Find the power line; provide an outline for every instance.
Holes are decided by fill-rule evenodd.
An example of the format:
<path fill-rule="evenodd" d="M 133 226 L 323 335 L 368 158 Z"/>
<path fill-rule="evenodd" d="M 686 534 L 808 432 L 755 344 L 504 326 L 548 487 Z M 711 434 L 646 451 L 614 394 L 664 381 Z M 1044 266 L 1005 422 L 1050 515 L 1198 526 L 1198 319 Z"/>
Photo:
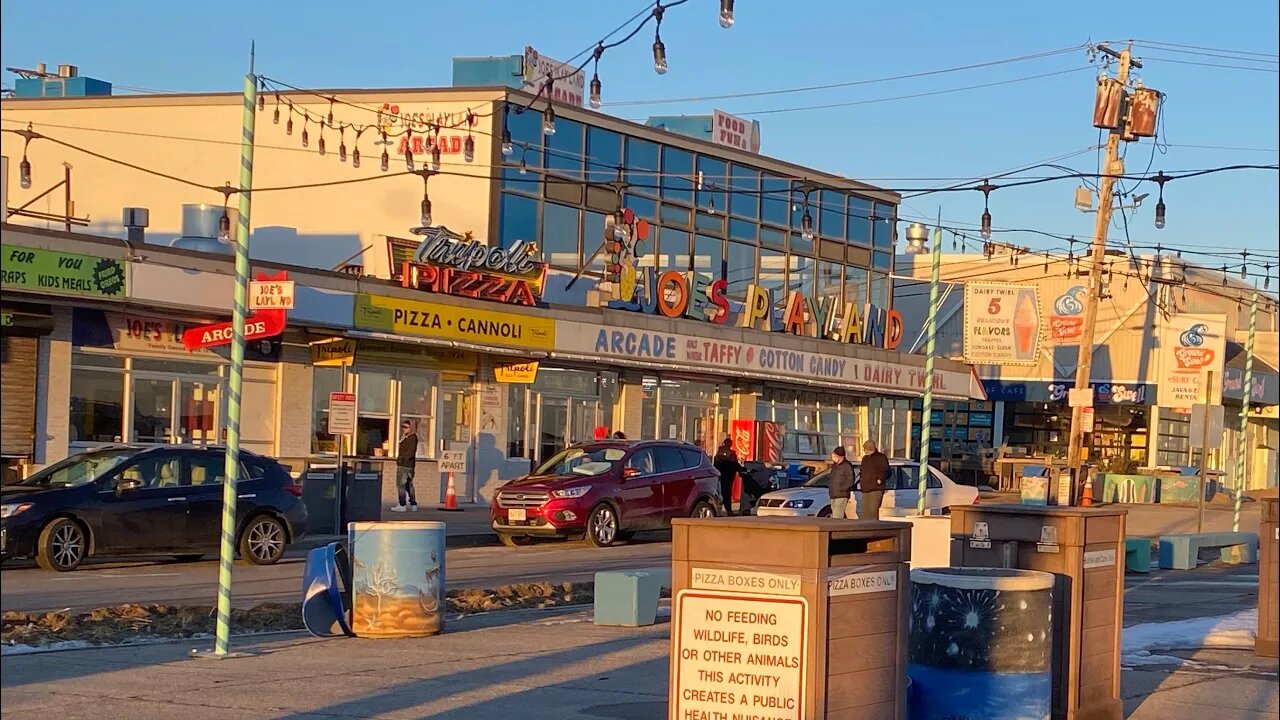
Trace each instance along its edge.
<path fill-rule="evenodd" d="M 616 101 L 607 103 L 607 107 L 616 107 L 703 102 L 732 99 L 773 96 L 829 90 L 928 77 L 1051 57 L 1085 49 L 1088 45 L 1081 44 L 1058 49 L 979 63 L 870 79 L 760 91 L 721 94 L 715 95 Z"/>
<path fill-rule="evenodd" d="M 1230 60 L 1253 63 L 1259 63 L 1280 64 L 1280 58 L 1252 58 L 1231 54 L 1226 54 L 1219 52 L 1214 52 L 1180 49 L 1148 45 L 1162 52 L 1173 52 L 1179 54 Z M 1136 45 L 1142 45 L 1140 42 Z"/>
<path fill-rule="evenodd" d="M 1228 54 L 1254 56 L 1264 58 L 1271 58 L 1280 59 L 1280 54 L 1250 51 L 1225 49 L 1194 45 L 1171 43 L 1167 43 L 1150 40 L 1133 40 L 1134 44 L 1153 46 L 1158 46 L 1164 48 L 1171 48 L 1195 50 Z"/>
<path fill-rule="evenodd" d="M 1249 71 L 1255 71 L 1271 73 L 1280 73 L 1280 68 L 1273 68 L 1249 66 L 1202 62 L 1144 55 L 1142 59 L 1150 61 L 1151 60 L 1169 63 L 1225 69 L 1229 69 Z"/>

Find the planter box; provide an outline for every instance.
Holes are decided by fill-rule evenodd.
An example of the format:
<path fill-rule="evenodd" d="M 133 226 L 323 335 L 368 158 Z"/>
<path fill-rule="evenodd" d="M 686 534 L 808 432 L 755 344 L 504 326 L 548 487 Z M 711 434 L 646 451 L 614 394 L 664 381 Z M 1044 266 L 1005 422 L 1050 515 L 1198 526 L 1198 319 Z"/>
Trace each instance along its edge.
<path fill-rule="evenodd" d="M 1102 482 L 1102 502 L 1132 503 L 1157 503 L 1160 479 L 1155 477 L 1143 475 L 1102 473 L 1100 475 Z"/>

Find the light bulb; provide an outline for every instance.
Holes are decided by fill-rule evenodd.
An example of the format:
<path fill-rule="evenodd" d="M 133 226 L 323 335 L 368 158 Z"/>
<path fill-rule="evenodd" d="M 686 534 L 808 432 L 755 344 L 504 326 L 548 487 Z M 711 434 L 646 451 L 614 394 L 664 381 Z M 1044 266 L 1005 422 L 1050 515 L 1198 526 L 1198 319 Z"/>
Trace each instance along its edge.
<path fill-rule="evenodd" d="M 19 166 L 20 172 L 20 186 L 24 189 L 29 189 L 32 185 L 32 173 L 31 164 L 24 154 Z"/>
<path fill-rule="evenodd" d="M 303 148 L 309 147 L 309 138 L 308 131 L 304 124 L 301 136 L 301 143 Z"/>
<path fill-rule="evenodd" d="M 1164 229 L 1166 222 L 1166 207 L 1162 198 L 1156 203 L 1154 224 L 1157 229 Z"/>
<path fill-rule="evenodd" d="M 464 161 L 471 162 L 474 160 L 475 148 L 475 142 L 472 135 L 468 134 L 464 141 L 463 150 Z"/>
<path fill-rule="evenodd" d="M 423 227 L 430 227 L 432 223 L 432 203 L 428 197 L 424 197 L 421 204 L 421 222 Z"/>
<path fill-rule="evenodd" d="M 406 146 L 405 155 L 405 163 L 407 171 L 412 172 L 415 170 L 415 167 L 413 155 L 410 149 Z"/>
<path fill-rule="evenodd" d="M 291 114 L 287 121 L 286 128 L 286 135 L 292 135 L 294 122 Z"/>
<path fill-rule="evenodd" d="M 602 105 L 601 92 L 602 86 L 597 74 L 593 74 L 593 77 L 590 83 L 590 106 L 594 109 L 599 109 Z"/>
<path fill-rule="evenodd" d="M 322 134 L 318 139 L 318 142 L 317 146 L 319 155 L 324 156 L 326 153 L 326 146 L 324 138 Z"/>
<path fill-rule="evenodd" d="M 273 112 L 273 124 L 279 125 L 280 120 L 280 111 L 278 105 Z"/>
<path fill-rule="evenodd" d="M 812 241 L 814 237 L 812 217 L 806 208 L 801 220 L 801 235 L 804 240 L 808 241 Z"/>
<path fill-rule="evenodd" d="M 665 74 L 668 69 L 668 64 L 665 50 L 665 46 L 660 37 L 656 37 L 653 46 L 654 68 L 656 73 L 660 75 Z"/>
<path fill-rule="evenodd" d="M 224 240 L 230 240 L 230 219 L 224 207 L 224 211 L 219 220 L 219 239 Z"/>
<path fill-rule="evenodd" d="M 719 18 L 719 22 L 722 28 L 728 29 L 732 27 L 734 23 L 734 0 L 721 0 Z"/>
<path fill-rule="evenodd" d="M 520 175 L 527 175 L 528 171 L 526 162 L 524 157 L 522 156 L 519 167 L 519 171 L 518 171 Z"/>
<path fill-rule="evenodd" d="M 545 136 L 553 136 L 556 131 L 554 110 L 549 105 L 543 115 L 542 131 Z"/>
<path fill-rule="evenodd" d="M 984 211 L 981 217 L 981 229 L 980 234 L 984 240 L 990 239 L 991 235 L 992 218 L 989 210 L 984 209 Z"/>
<path fill-rule="evenodd" d="M 389 153 L 385 148 L 383 154 L 382 152 L 380 168 L 382 172 L 387 172 L 389 169 Z"/>
<path fill-rule="evenodd" d="M 510 131 L 504 127 L 501 138 L 501 151 L 504 156 L 513 156 L 514 148 Z"/>
<path fill-rule="evenodd" d="M 257 99 L 258 110 L 261 111 L 265 110 L 265 96 L 259 93 Z"/>
<path fill-rule="evenodd" d="M 338 152 L 339 160 L 342 162 L 346 162 L 347 158 L 347 149 L 344 141 L 340 141 Z"/>
<path fill-rule="evenodd" d="M 361 156 L 358 147 L 353 148 L 351 159 L 353 168 L 359 168 L 360 164 Z"/>
<path fill-rule="evenodd" d="M 434 143 L 431 150 L 431 162 L 432 168 L 438 170 L 441 165 L 441 156 L 442 154 L 439 145 Z"/>

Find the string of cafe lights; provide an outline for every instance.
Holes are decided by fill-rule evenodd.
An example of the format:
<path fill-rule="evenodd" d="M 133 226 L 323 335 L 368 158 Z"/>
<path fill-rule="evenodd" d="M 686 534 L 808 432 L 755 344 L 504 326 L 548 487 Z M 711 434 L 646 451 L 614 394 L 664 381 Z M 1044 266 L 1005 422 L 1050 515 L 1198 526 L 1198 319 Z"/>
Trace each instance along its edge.
<path fill-rule="evenodd" d="M 218 193 L 225 199 L 241 190 L 228 186 L 208 185 L 109 156 L 38 132 L 29 124 L 27 128 L 18 130 L 4 129 L 3 132 L 16 134 L 24 139 L 23 155 L 19 167 L 20 183 L 23 188 L 30 188 L 32 169 L 26 151 L 31 141 L 41 139 L 96 158 L 169 180 Z M 1053 176 L 1009 181 L 997 187 L 986 180 L 978 186 L 954 186 L 935 188 L 888 189 L 894 192 L 953 192 L 977 190 L 984 192 L 984 209 L 980 233 L 984 241 L 989 240 L 992 232 L 989 198 L 991 193 L 999 189 L 1025 186 L 1066 179 L 1102 178 L 1103 174 L 1074 172 Z M 442 170 L 419 170 L 407 163 L 403 173 L 386 174 L 332 181 L 323 181 L 253 189 L 257 193 L 319 188 L 363 183 L 386 177 L 416 175 L 422 178 L 425 186 L 431 176 L 439 175 L 494 179 L 504 179 L 502 174 L 486 176 Z M 1161 189 L 1156 211 L 1156 227 L 1162 227 L 1164 219 L 1163 186 L 1171 181 L 1237 170 L 1278 170 L 1280 165 L 1230 165 L 1171 173 L 1160 172 L 1150 177 L 1122 175 L 1114 176 L 1119 179 L 1156 182 Z M 539 169 L 534 178 L 504 178 L 514 182 L 559 182 L 573 184 L 586 184 L 585 180 L 562 178 Z M 802 237 L 812 239 L 814 235 L 813 220 L 809 210 L 808 195 L 815 190 L 804 190 L 803 212 L 800 227 Z M 761 196 L 777 194 L 784 191 L 773 191 L 726 188 L 715 192 Z M 629 187 L 658 190 L 658 185 L 628 183 Z M 429 195 L 424 186 L 424 208 L 430 204 Z M 788 200 L 795 201 L 794 190 L 787 190 Z"/>

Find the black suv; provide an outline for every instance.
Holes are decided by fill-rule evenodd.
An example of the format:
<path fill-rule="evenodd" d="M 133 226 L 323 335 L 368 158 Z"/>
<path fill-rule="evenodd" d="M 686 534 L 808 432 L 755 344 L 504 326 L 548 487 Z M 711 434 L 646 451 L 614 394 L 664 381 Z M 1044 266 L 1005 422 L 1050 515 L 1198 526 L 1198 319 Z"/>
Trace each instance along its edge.
<path fill-rule="evenodd" d="M 71 572 L 89 556 L 172 555 L 183 560 L 195 560 L 220 548 L 225 450 L 215 447 L 166 446 L 145 448 L 112 446 L 76 454 L 45 468 L 20 483 L 3 487 L 0 509 L 0 559 L 32 556 L 43 569 Z M 287 545 L 304 536 L 307 514 L 300 487 L 276 460 L 241 450 L 237 487 L 236 540 L 241 557 L 257 565 L 273 564 L 281 558 Z"/>

